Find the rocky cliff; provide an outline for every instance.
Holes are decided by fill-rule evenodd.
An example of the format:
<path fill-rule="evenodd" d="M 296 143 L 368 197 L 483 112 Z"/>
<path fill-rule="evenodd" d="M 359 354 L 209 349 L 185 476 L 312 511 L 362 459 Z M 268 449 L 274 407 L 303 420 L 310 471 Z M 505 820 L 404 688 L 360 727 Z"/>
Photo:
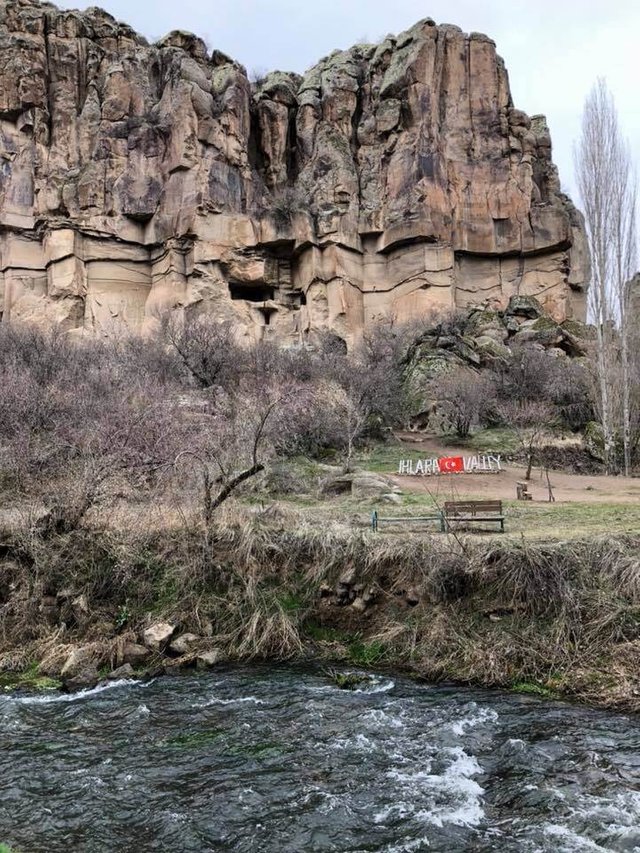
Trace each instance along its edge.
<path fill-rule="evenodd" d="M 399 36 L 330 54 L 302 77 L 277 71 L 251 83 L 240 65 L 186 32 L 173 32 L 153 45 L 97 7 L 80 13 L 29 0 L 0 0 L 0 310 L 4 318 L 63 324 L 63 328 L 104 332 L 150 328 L 166 310 L 207 311 L 235 321 L 243 334 L 295 341 L 328 327 L 351 343 L 374 318 L 389 314 L 404 319 L 438 306 L 504 307 L 513 294 L 534 295 L 557 320 L 584 318 L 588 261 L 580 215 L 560 189 L 544 117 L 529 117 L 513 107 L 506 70 L 490 38 L 426 19 Z"/>

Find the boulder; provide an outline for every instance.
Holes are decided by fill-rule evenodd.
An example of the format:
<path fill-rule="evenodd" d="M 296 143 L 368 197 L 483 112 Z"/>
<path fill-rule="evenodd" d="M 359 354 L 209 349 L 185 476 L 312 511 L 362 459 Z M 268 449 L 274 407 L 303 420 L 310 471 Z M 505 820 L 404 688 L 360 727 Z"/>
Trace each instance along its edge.
<path fill-rule="evenodd" d="M 476 339 L 483 336 L 491 338 L 499 343 L 504 343 L 508 335 L 503 318 L 497 311 L 479 310 L 470 312 L 466 325 L 467 333 Z"/>
<path fill-rule="evenodd" d="M 171 641 L 169 648 L 172 653 L 179 655 L 185 655 L 192 651 L 194 646 L 200 641 L 200 637 L 192 633 L 185 633 Z"/>
<path fill-rule="evenodd" d="M 561 323 L 562 329 L 571 337 L 576 339 L 581 342 L 595 339 L 596 331 L 594 325 L 589 325 L 574 319 L 567 319 Z"/>
<path fill-rule="evenodd" d="M 365 589 L 362 595 L 362 599 L 364 603 L 367 607 L 371 605 L 377 598 L 377 594 L 375 588 L 369 587 Z"/>
<path fill-rule="evenodd" d="M 196 655 L 194 654 L 188 654 L 177 657 L 164 659 L 162 666 L 163 673 L 169 675 L 175 675 L 180 673 L 184 668 L 193 666 L 197 664 Z"/>
<path fill-rule="evenodd" d="M 90 665 L 77 672 L 75 675 L 63 678 L 65 688 L 71 692 L 89 689 L 97 685 L 99 681 L 99 675 L 96 665 Z"/>
<path fill-rule="evenodd" d="M 79 647 L 72 650 L 66 659 L 60 671 L 60 676 L 65 680 L 71 678 L 92 667 L 96 668 L 96 653 L 94 647 Z"/>
<path fill-rule="evenodd" d="M 112 680 L 130 679 L 135 677 L 135 672 L 130 663 L 126 663 L 111 671 L 107 676 L 107 679 Z"/>
<path fill-rule="evenodd" d="M 153 624 L 143 632 L 143 642 L 145 646 L 154 651 L 162 651 L 168 644 L 176 630 L 176 626 L 164 621 L 160 621 Z"/>
<path fill-rule="evenodd" d="M 222 649 L 218 648 L 214 648 L 209 650 L 199 652 L 196 657 L 196 663 L 198 668 L 206 668 L 214 666 L 225 661 L 227 657 Z"/>
<path fill-rule="evenodd" d="M 327 495 L 351 494 L 356 497 L 378 497 L 384 494 L 391 492 L 393 488 L 391 482 L 386 478 L 371 472 L 355 471 L 328 478 L 323 482 L 322 492 Z"/>
<path fill-rule="evenodd" d="M 356 497 L 379 497 L 390 492 L 391 483 L 387 478 L 371 473 L 359 473 L 353 475 L 351 489 L 352 495 Z"/>
<path fill-rule="evenodd" d="M 585 449 L 593 459 L 602 462 L 605 460 L 604 446 L 604 433 L 601 425 L 594 421 L 590 421 L 586 426 L 583 432 L 583 444 Z"/>
<path fill-rule="evenodd" d="M 152 652 L 145 646 L 135 643 L 129 642 L 124 644 L 122 651 L 122 658 L 123 664 L 128 664 L 135 668 L 142 666 L 151 658 Z"/>
<path fill-rule="evenodd" d="M 513 295 L 510 299 L 507 307 L 505 311 L 505 316 L 516 316 L 534 320 L 543 316 L 545 312 L 540 302 L 534 296 L 520 295 Z"/>
<path fill-rule="evenodd" d="M 326 478 L 322 483 L 321 490 L 324 495 L 331 496 L 337 496 L 351 493 L 352 487 L 352 476 L 348 474 L 340 474 L 342 475 Z"/>
<path fill-rule="evenodd" d="M 487 335 L 481 335 L 475 341 L 477 350 L 480 357 L 483 362 L 487 362 L 499 360 L 507 360 L 511 358 L 511 350 L 502 343 L 499 342 L 494 338 Z"/>

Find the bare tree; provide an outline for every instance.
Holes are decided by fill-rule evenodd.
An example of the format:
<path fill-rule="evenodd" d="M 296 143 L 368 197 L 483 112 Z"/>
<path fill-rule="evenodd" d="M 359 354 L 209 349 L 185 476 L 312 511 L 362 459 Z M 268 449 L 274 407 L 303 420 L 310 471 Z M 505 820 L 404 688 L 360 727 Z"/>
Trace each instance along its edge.
<path fill-rule="evenodd" d="M 632 278 L 637 265 L 637 237 L 636 222 L 637 200 L 637 178 L 632 162 L 629 146 L 618 138 L 618 144 L 612 153 L 614 160 L 614 183 L 612 189 L 612 248 L 614 256 L 614 284 L 620 333 L 621 365 L 622 431 L 625 476 L 629 476 L 631 472 L 632 438 L 631 385 L 631 358 L 632 324 L 636 318 L 631 317 L 630 303 L 630 291 Z"/>
<path fill-rule="evenodd" d="M 592 280 L 589 296 L 590 312 L 597 331 L 597 368 L 600 414 L 603 431 L 605 464 L 609 473 L 616 469 L 615 439 L 616 423 L 612 376 L 615 368 L 615 328 L 617 320 L 620 328 L 621 358 L 623 377 L 620 390 L 622 401 L 622 425 L 625 473 L 629 473 L 631 458 L 629 372 L 628 282 L 632 277 L 637 245 L 635 214 L 636 210 L 636 180 L 628 147 L 621 137 L 614 100 L 604 80 L 598 79 L 586 100 L 583 115 L 581 136 L 574 152 L 576 175 L 583 208 L 592 264 Z"/>
<path fill-rule="evenodd" d="M 203 519 L 207 531 L 210 527 L 215 511 L 244 483 L 264 470 L 267 459 L 273 454 L 275 445 L 276 413 L 287 405 L 288 393 L 275 385 L 258 387 L 255 383 L 241 383 L 238 387 L 228 390 L 218 389 L 205 406 L 194 412 L 187 433 L 189 447 L 176 454 L 174 466 L 186 460 L 191 461 L 200 483 Z"/>
<path fill-rule="evenodd" d="M 336 402 L 336 407 L 343 425 L 346 442 L 345 469 L 348 473 L 351 469 L 354 446 L 354 443 L 361 434 L 366 423 L 366 413 L 356 399 L 343 392 Z"/>
<path fill-rule="evenodd" d="M 513 433 L 526 459 L 526 466 L 525 480 L 530 481 L 533 465 L 546 439 L 554 427 L 556 420 L 556 411 L 551 404 L 541 401 L 506 400 L 498 404 L 497 409 L 498 413 L 505 424 Z"/>

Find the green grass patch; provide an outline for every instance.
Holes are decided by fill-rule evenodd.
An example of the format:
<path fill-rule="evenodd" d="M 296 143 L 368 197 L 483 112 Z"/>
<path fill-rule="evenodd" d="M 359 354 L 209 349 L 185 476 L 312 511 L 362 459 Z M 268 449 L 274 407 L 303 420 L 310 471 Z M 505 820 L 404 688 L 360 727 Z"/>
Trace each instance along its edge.
<path fill-rule="evenodd" d="M 348 651 L 351 661 L 355 664 L 366 667 L 375 665 L 383 661 L 387 653 L 387 649 L 383 643 L 378 641 L 366 642 L 359 639 L 349 644 Z"/>
<path fill-rule="evenodd" d="M 277 596 L 277 601 L 284 612 L 289 613 L 296 613 L 304 608 L 305 604 L 301 596 L 291 591 L 286 591 Z"/>
<path fill-rule="evenodd" d="M 363 685 L 372 683 L 373 679 L 368 675 L 361 673 L 343 672 L 333 669 L 324 671 L 327 676 L 339 689 L 346 690 L 354 690 Z"/>
<path fill-rule="evenodd" d="M 636 533 L 640 526 L 640 504 L 581 503 L 577 502 L 537 504 L 510 501 L 505 503 L 507 520 L 505 524 L 507 536 L 524 534 L 527 538 L 544 539 L 571 539 L 580 537 L 613 533 Z"/>
<path fill-rule="evenodd" d="M 41 691 L 60 690 L 63 684 L 60 680 L 40 674 L 38 670 L 38 664 L 34 663 L 27 669 L 21 672 L 13 673 L 0 673 L 0 688 L 7 691 L 23 689 L 28 690 Z"/>
<path fill-rule="evenodd" d="M 163 614 L 177 605 L 182 598 L 183 592 L 179 579 L 170 572 L 165 572 L 158 581 L 156 596 L 152 607 L 152 611 L 158 614 Z M 126 618 L 130 619 L 130 613 L 128 613 Z"/>
<path fill-rule="evenodd" d="M 306 637 L 317 642 L 336 643 L 341 643 L 346 645 L 354 641 L 354 635 L 334 627 L 317 625 L 319 624 L 311 622 L 304 625 L 304 633 Z"/>
<path fill-rule="evenodd" d="M 454 434 L 449 434 L 441 437 L 442 443 L 446 446 L 463 447 L 477 453 L 489 453 L 507 455 L 517 452 L 519 446 L 513 430 L 505 427 L 495 427 L 479 430 L 463 439 Z"/>
<path fill-rule="evenodd" d="M 415 462 L 426 457 L 424 450 L 415 450 L 396 443 L 376 445 L 365 450 L 359 450 L 354 456 L 354 466 L 371 472 L 387 474 L 397 474 L 400 460 L 411 460 Z"/>

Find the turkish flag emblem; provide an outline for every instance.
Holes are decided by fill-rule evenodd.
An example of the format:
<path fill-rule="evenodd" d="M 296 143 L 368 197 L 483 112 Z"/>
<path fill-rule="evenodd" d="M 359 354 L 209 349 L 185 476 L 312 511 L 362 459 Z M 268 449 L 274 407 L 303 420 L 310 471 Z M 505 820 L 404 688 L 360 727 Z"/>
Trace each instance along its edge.
<path fill-rule="evenodd" d="M 460 472 L 464 470 L 464 464 L 463 457 L 443 457 L 438 460 L 438 466 L 440 473 L 449 473 Z"/>

